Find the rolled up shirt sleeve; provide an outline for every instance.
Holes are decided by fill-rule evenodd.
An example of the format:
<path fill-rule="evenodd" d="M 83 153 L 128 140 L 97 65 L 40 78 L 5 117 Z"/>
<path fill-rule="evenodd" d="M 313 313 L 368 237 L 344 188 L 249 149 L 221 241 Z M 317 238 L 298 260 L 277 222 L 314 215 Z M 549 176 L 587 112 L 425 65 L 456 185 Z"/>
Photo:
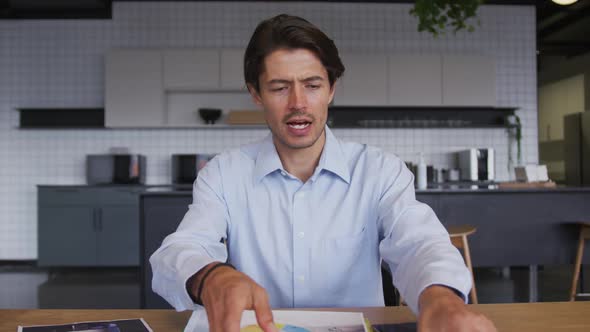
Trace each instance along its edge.
<path fill-rule="evenodd" d="M 461 293 L 465 302 L 472 285 L 472 277 L 464 262 L 460 252 L 451 244 L 448 232 L 442 225 L 432 209 L 427 205 L 416 200 L 415 196 L 413 175 L 399 158 L 389 161 L 389 170 L 383 173 L 387 175 L 378 207 L 378 219 L 381 236 L 379 250 L 382 258 L 389 265 L 394 283 L 410 308 L 414 313 L 419 314 L 418 302 L 419 296 L 426 287 L 433 285 L 442 285 L 453 289 Z"/>
<path fill-rule="evenodd" d="M 216 261 L 226 262 L 228 256 L 226 247 L 220 240 L 227 238 L 227 232 L 229 220 L 227 206 L 224 201 L 222 184 L 218 161 L 215 157 L 201 170 L 193 186 L 193 201 L 176 231 L 165 238 L 161 246 L 150 258 L 153 273 L 152 288 L 178 311 L 189 310 L 194 310 L 200 307 L 192 301 L 186 289 L 187 280 L 205 266 Z"/>

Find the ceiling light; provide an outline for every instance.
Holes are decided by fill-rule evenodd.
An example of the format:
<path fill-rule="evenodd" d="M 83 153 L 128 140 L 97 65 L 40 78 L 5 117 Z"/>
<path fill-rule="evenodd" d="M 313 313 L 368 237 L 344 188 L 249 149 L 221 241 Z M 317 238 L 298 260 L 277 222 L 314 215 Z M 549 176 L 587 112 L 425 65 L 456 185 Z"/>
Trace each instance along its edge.
<path fill-rule="evenodd" d="M 561 5 L 570 5 L 578 1 L 576 0 L 552 0 L 553 2 L 558 4 Z"/>

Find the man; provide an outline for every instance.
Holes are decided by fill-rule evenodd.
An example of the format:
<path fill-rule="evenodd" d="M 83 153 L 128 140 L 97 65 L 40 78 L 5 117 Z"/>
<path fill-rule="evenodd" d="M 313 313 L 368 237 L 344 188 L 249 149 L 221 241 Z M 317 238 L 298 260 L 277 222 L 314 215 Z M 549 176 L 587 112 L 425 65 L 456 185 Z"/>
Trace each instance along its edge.
<path fill-rule="evenodd" d="M 154 271 L 153 288 L 178 310 L 196 309 L 195 314 L 203 319 L 203 305 L 211 331 L 237 332 L 243 310 L 255 309 L 259 325 L 267 332 L 274 331 L 271 308 L 383 306 L 383 293 L 380 269 L 382 259 L 389 265 L 395 284 L 412 310 L 418 314 L 421 331 L 494 331 L 493 325 L 484 317 L 471 311 L 465 304 L 472 280 L 459 253 L 451 244 L 447 233 L 429 207 L 415 200 L 413 176 L 398 157 L 364 145 L 338 141 L 326 126 L 328 106 L 335 94 L 335 83 L 345 70 L 333 41 L 317 28 L 302 18 L 280 15 L 259 23 L 245 52 L 244 69 L 247 86 L 256 104 L 262 107 L 271 133 L 266 139 L 217 156 L 199 174 L 193 188 L 194 201 L 176 232 L 166 238 L 150 260 Z M 227 260 L 235 266 L 221 264 Z"/>

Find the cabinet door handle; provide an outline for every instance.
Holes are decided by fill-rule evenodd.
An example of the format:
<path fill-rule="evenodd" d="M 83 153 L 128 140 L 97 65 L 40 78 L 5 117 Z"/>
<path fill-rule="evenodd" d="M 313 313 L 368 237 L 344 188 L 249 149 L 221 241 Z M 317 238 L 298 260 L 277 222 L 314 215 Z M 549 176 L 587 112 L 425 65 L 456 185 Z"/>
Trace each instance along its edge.
<path fill-rule="evenodd" d="M 102 209 L 100 208 L 97 209 L 98 215 L 98 225 L 99 231 L 101 231 L 103 230 L 102 215 Z"/>

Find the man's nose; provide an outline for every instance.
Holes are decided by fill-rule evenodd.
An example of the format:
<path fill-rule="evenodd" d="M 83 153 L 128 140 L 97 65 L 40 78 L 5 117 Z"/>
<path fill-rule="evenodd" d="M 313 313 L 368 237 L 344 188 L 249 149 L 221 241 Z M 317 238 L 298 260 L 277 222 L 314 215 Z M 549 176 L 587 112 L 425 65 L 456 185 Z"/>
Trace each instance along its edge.
<path fill-rule="evenodd" d="M 291 90 L 289 98 L 289 108 L 293 110 L 297 110 L 304 109 L 306 106 L 306 98 L 303 86 L 295 85 Z"/>

